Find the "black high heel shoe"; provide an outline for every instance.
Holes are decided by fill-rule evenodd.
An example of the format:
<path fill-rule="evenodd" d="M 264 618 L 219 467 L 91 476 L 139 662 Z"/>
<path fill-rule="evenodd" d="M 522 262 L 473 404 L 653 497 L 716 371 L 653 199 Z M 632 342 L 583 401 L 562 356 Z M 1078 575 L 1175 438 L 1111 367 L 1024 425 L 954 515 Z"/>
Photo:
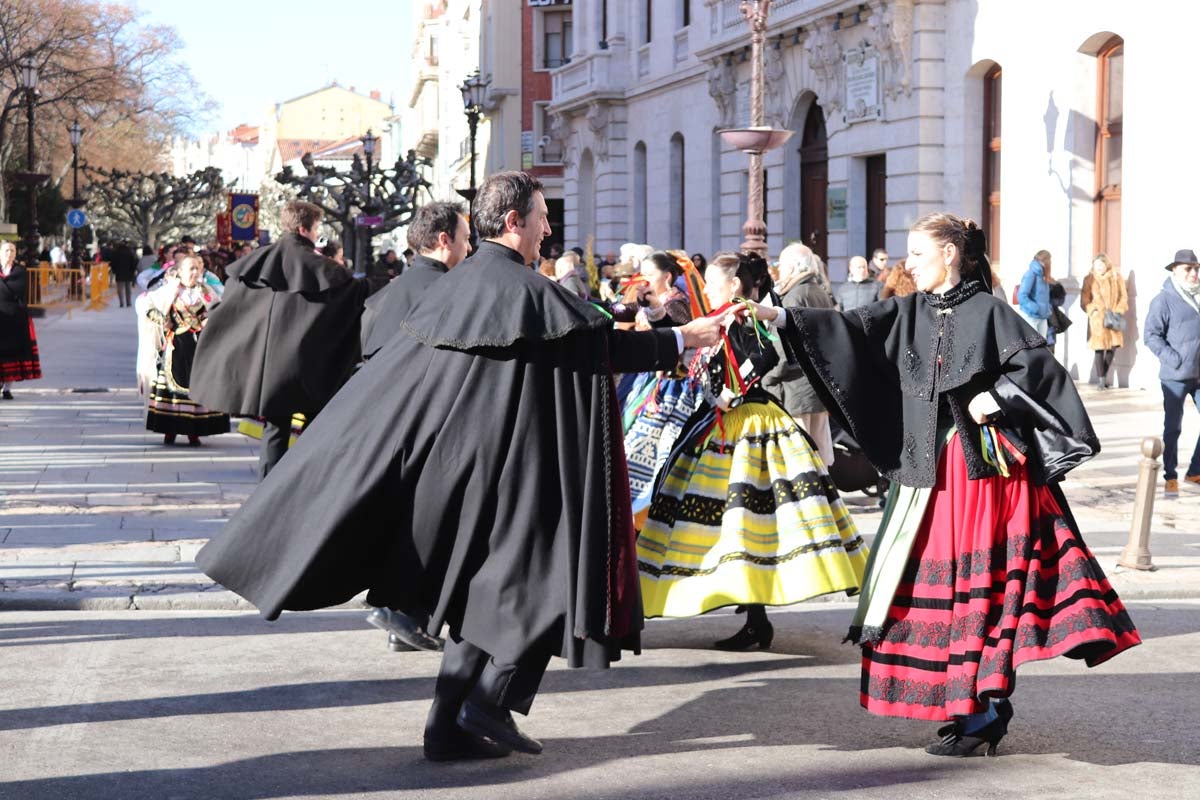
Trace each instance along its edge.
<path fill-rule="evenodd" d="M 983 743 L 988 745 L 985 751 L 986 756 L 996 756 L 999 743 L 1008 732 L 1008 724 L 1013 716 L 1013 707 L 1007 699 L 994 702 L 997 717 L 990 722 L 968 735 L 964 733 L 963 720 L 959 719 L 938 729 L 937 733 L 941 737 L 940 741 L 928 745 L 925 749 L 927 753 L 940 756 L 963 757 L 973 755 Z"/>
<path fill-rule="evenodd" d="M 754 626 L 748 621 L 739 631 L 732 636 L 714 643 L 714 648 L 725 651 L 745 651 L 756 647 L 763 650 L 769 649 L 773 640 L 773 626 L 768 622 L 764 625 Z"/>

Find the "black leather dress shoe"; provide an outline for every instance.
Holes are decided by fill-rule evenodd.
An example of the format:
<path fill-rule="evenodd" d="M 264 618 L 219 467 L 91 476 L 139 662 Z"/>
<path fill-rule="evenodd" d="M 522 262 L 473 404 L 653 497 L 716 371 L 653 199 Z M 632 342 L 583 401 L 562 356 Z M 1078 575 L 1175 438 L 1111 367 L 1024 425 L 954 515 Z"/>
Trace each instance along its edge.
<path fill-rule="evenodd" d="M 424 755 L 427 760 L 439 762 L 462 760 L 500 758 L 509 755 L 512 750 L 484 737 L 478 736 L 456 727 L 441 733 L 434 734 L 427 731 L 424 740 Z"/>
<path fill-rule="evenodd" d="M 411 652 L 417 649 L 406 643 L 395 634 L 389 632 L 387 645 L 389 650 L 393 652 Z"/>
<path fill-rule="evenodd" d="M 468 700 L 463 706 L 457 717 L 457 723 L 462 729 L 478 736 L 485 737 L 514 750 L 530 754 L 540 754 L 544 748 L 540 741 L 523 733 L 516 725 L 509 710 L 499 708 L 490 708 Z"/>
<path fill-rule="evenodd" d="M 429 634 L 409 616 L 403 613 L 384 608 L 376 608 L 368 615 L 367 622 L 372 625 L 388 632 L 412 648 L 436 652 L 442 651 L 444 646 L 444 640 Z"/>

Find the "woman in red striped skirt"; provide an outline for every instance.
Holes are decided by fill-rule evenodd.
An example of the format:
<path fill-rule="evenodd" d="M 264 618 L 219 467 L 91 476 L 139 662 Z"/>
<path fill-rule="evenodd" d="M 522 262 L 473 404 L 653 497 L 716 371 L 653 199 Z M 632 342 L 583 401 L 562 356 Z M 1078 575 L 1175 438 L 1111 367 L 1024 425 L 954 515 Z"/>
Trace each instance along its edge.
<path fill-rule="evenodd" d="M 27 307 L 28 274 L 23 266 L 16 263 L 16 247 L 12 241 L 0 241 L 0 396 L 5 400 L 12 400 L 11 386 L 13 382 L 42 378 L 35 328 Z"/>
<path fill-rule="evenodd" d="M 919 290 L 911 296 L 885 300 L 845 313 L 815 309 L 759 310 L 763 319 L 776 318 L 791 357 L 803 365 L 833 413 L 893 487 L 872 549 L 859 605 L 848 639 L 862 646 L 861 704 L 875 714 L 946 722 L 926 752 L 937 755 L 994 754 L 1012 719 L 1016 669 L 1022 664 L 1063 655 L 1095 666 L 1141 641 L 1131 619 L 1083 539 L 1058 484 L 1065 472 L 1099 452 L 1099 443 L 1071 379 L 1037 334 L 1005 303 L 993 297 L 984 234 L 973 222 L 938 212 L 920 219 L 909 233 L 907 264 Z"/>

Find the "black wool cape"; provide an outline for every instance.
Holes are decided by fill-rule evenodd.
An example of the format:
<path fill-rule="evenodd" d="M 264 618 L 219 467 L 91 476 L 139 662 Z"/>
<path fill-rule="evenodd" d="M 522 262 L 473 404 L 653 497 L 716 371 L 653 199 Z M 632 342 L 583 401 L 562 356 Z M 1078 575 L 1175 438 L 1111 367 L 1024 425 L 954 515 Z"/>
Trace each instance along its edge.
<path fill-rule="evenodd" d="M 362 317 L 362 356 L 369 359 L 400 331 L 401 324 L 429 286 L 449 270 L 442 262 L 417 254 L 402 274 L 366 301 Z"/>
<path fill-rule="evenodd" d="M 984 391 L 991 393 L 1005 415 L 997 421 L 1012 428 L 1010 438 L 1029 458 L 1030 475 L 1038 483 L 1046 483 L 1099 452 L 1100 444 L 1069 375 L 1054 359 L 1042 338 L 1003 301 L 980 289 L 977 281 L 963 282 L 943 296 L 920 293 L 876 302 L 848 312 L 808 308 L 788 308 L 789 322 L 780 332 L 790 360 L 804 367 L 828 411 L 851 434 L 875 468 L 889 479 L 911 487 L 932 487 L 935 482 L 939 428 L 952 423 L 959 433 L 970 479 L 998 474 L 982 457 L 979 428 L 966 409 L 972 398 Z"/>
<path fill-rule="evenodd" d="M 312 419 L 345 381 L 358 360 L 360 313 L 369 288 L 365 281 L 355 281 L 346 269 L 316 252 L 311 242 L 296 233 L 285 233 L 276 244 L 258 250 L 230 265 L 223 301 L 211 311 L 194 359 L 191 398 L 209 408 L 235 414 L 278 419 L 300 412 Z"/>
<path fill-rule="evenodd" d="M 606 666 L 623 648 L 637 649 L 641 622 L 631 508 L 611 369 L 642 371 L 673 367 L 679 357 L 673 331 L 615 332 L 605 315 L 521 264 L 519 254 L 501 245 L 484 241 L 476 254 L 432 284 L 396 336 L 350 380 L 217 537 L 198 553 L 197 562 L 212 578 L 254 603 L 269 620 L 285 609 L 312 609 L 344 602 L 366 588 L 372 605 L 429 610 L 431 631 L 444 622 L 470 642 L 508 664 L 533 651 L 565 656 L 571 665 Z"/>

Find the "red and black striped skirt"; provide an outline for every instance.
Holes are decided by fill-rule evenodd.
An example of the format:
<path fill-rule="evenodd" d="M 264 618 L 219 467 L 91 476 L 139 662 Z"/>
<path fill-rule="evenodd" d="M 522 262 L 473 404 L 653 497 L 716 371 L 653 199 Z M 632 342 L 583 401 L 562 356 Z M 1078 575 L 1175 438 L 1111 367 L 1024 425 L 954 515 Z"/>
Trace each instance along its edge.
<path fill-rule="evenodd" d="M 878 641 L 863 644 L 861 704 L 873 714 L 940 721 L 983 710 L 989 697 L 1008 697 L 1014 689 L 1016 668 L 1023 663 L 1063 656 L 1080 659 L 1093 667 L 1141 641 L 1123 605 L 1079 533 L 1061 494 L 1030 482 L 1023 464 L 1010 465 L 1010 476 L 969 480 L 960 442 L 956 435 L 944 449 L 938 468 L 937 481 Z"/>
<path fill-rule="evenodd" d="M 5 357 L 0 356 L 0 383 L 5 383 L 39 379 L 42 377 L 36 334 L 32 318 L 28 318 L 28 340 L 18 355 Z"/>

